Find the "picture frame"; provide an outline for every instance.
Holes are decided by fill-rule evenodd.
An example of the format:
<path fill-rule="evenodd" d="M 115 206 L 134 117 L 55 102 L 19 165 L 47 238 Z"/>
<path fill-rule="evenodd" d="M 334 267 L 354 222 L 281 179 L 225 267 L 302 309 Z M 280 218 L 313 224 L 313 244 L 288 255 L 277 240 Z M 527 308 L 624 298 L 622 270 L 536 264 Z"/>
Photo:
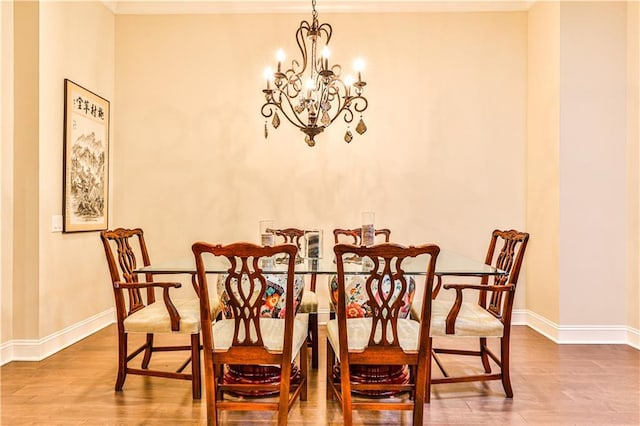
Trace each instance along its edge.
<path fill-rule="evenodd" d="M 108 100 L 75 83 L 68 79 L 64 79 L 64 143 L 63 166 L 63 233 L 105 230 L 108 226 L 108 208 L 109 204 L 108 193 L 110 104 Z"/>

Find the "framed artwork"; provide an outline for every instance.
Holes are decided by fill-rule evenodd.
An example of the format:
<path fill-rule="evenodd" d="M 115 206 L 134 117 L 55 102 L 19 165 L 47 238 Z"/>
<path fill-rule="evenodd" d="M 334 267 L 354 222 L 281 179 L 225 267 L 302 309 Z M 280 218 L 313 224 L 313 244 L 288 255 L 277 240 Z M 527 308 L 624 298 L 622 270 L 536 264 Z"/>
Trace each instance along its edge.
<path fill-rule="evenodd" d="M 104 230 L 108 227 L 108 169 L 110 104 L 107 100 L 65 78 L 64 85 L 65 106 L 64 110 L 63 213 L 63 233 Z"/>

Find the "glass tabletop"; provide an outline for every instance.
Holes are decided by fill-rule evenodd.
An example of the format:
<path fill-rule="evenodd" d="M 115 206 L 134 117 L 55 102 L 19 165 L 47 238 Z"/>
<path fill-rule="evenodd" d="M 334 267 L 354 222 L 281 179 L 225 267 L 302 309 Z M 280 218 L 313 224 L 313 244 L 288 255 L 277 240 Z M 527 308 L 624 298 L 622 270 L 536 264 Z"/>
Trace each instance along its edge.
<path fill-rule="evenodd" d="M 441 250 L 436 263 L 436 275 L 478 276 L 485 275 L 499 275 L 504 272 L 482 262 L 471 259 L 457 253 L 444 250 Z M 195 260 L 192 256 L 178 259 L 155 263 L 149 266 L 138 268 L 134 272 L 141 273 L 164 274 L 196 274 Z M 320 275 L 337 273 L 337 266 L 333 257 L 314 260 L 305 259 L 296 264 L 295 273 L 308 274 L 314 273 Z M 402 263 L 403 269 L 407 275 L 426 275 L 426 267 L 430 256 L 425 255 L 414 258 L 408 258 Z M 231 265 L 225 257 L 206 255 L 203 258 L 208 273 L 226 273 Z M 345 262 L 345 274 L 357 274 L 368 272 L 369 268 L 357 260 Z M 267 273 L 280 274 L 287 272 L 287 265 L 276 261 L 274 265 L 264 266 L 263 270 Z"/>

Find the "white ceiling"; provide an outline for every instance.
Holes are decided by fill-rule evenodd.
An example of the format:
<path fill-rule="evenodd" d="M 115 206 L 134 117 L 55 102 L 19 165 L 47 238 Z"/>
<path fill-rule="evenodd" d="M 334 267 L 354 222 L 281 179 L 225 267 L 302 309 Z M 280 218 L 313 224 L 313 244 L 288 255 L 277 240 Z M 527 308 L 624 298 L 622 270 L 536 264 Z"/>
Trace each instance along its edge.
<path fill-rule="evenodd" d="M 311 0 L 193 0 L 189 1 L 171 0 L 102 0 L 105 5 L 116 14 L 194 14 L 217 13 L 311 13 Z M 319 13 L 328 12 L 343 12 L 356 13 L 379 12 L 403 12 L 500 11 L 510 11 L 527 10 L 534 0 L 495 0 L 491 1 L 473 0 L 461 1 L 449 0 L 317 0 L 316 8 Z"/>

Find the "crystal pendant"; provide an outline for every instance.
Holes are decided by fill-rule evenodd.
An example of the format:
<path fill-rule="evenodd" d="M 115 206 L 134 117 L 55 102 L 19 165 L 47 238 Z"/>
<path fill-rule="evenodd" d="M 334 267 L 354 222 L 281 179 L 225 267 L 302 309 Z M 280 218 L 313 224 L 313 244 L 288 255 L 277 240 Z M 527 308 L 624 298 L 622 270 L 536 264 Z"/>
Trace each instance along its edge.
<path fill-rule="evenodd" d="M 296 113 L 302 113 L 300 112 L 304 111 L 305 107 L 303 102 L 301 102 L 296 106 L 295 105 L 294 109 Z"/>
<path fill-rule="evenodd" d="M 264 131 L 264 136 L 266 140 L 268 137 L 268 132 L 267 123 L 265 120 Z"/>
<path fill-rule="evenodd" d="M 308 135 L 305 137 L 305 141 L 309 147 L 311 147 L 315 146 L 315 140 L 309 136 Z"/>
<path fill-rule="evenodd" d="M 351 134 L 350 130 L 347 130 L 346 134 L 345 132 L 344 140 L 348 143 L 350 143 L 352 141 L 353 137 L 352 132 Z"/>
<path fill-rule="evenodd" d="M 357 133 L 361 135 L 365 133 L 367 129 L 367 127 L 364 122 L 362 118 L 361 116 L 356 128 Z"/>
<path fill-rule="evenodd" d="M 328 101 L 324 101 L 323 103 L 322 101 L 321 108 L 325 111 L 326 111 L 330 110 L 331 106 L 331 105 Z"/>
<path fill-rule="evenodd" d="M 278 128 L 280 124 L 280 120 L 278 115 L 276 111 L 275 113 L 272 122 L 273 127 L 277 129 Z"/>
<path fill-rule="evenodd" d="M 326 127 L 327 126 L 331 123 L 331 120 L 329 114 L 325 111 L 327 110 L 323 110 L 321 119 L 321 123 Z"/>

